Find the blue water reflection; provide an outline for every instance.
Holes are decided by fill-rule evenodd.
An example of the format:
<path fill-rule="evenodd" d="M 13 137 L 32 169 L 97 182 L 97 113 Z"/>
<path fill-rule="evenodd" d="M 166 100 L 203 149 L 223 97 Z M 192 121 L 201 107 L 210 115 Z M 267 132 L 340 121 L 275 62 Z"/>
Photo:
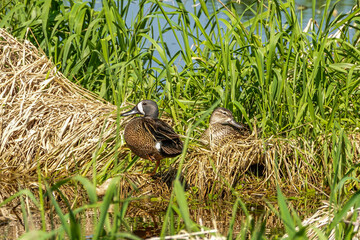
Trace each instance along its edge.
<path fill-rule="evenodd" d="M 185 49 L 184 42 L 182 38 L 182 31 L 172 29 L 164 32 L 163 30 L 169 26 L 163 16 L 159 13 L 159 18 L 153 22 L 155 23 L 152 27 L 153 33 L 152 38 L 160 42 L 159 32 L 162 32 L 163 39 L 168 51 L 167 54 L 169 59 L 171 58 L 182 49 Z M 241 16 L 242 22 L 245 22 L 255 17 L 257 13 L 256 8 L 263 4 L 259 1 L 249 0 L 223 0 L 222 3 L 217 0 L 207 0 L 206 5 L 207 11 L 211 14 L 225 5 L 228 6 L 232 3 L 238 15 Z M 319 23 L 325 14 L 331 14 L 329 13 L 324 13 L 324 8 L 327 2 L 326 0 L 297 0 L 295 3 L 295 12 L 299 20 L 300 26 L 303 30 L 305 28 L 311 18 L 315 19 Z M 201 9 L 200 1 L 186 0 L 178 2 L 174 0 L 163 0 L 162 2 L 171 6 L 178 7 L 180 2 L 183 5 L 186 11 L 196 14 L 203 25 L 205 29 L 209 21 Z M 329 12 L 335 4 L 336 4 L 335 11 L 331 17 L 333 20 L 337 15 L 349 13 L 357 1 L 353 0 L 343 0 L 341 1 L 330 1 L 330 5 Z M 130 11 L 125 20 L 127 25 L 131 26 L 136 17 L 139 10 L 139 1 L 137 0 L 131 2 Z M 263 29 L 257 29 L 256 34 L 264 41 L 266 41 L 266 37 L 264 36 Z M 177 15 L 175 17 L 168 13 L 168 17 L 177 24 L 181 25 Z M 174 63 L 181 70 L 183 64 L 180 56 Z M 227 16 L 224 12 L 220 12 L 217 17 L 228 20 Z M 193 38 L 188 38 L 189 44 L 192 48 L 193 51 L 195 49 Z M 168 7 L 164 7 L 164 12 L 172 12 L 175 10 Z M 149 2 L 147 5 L 148 9 L 145 9 L 145 12 L 149 12 L 153 3 Z M 266 6 L 269 3 L 265 0 L 263 3 L 264 11 L 266 11 Z M 154 57 L 161 60 L 159 55 L 156 51 Z M 227 27 L 224 25 L 218 27 L 221 31 Z M 194 26 L 194 21 L 190 18 L 190 26 Z M 101 3 L 97 3 L 97 9 L 101 9 Z M 287 21 L 284 17 L 282 21 Z M 315 8 L 313 9 L 313 3 L 314 2 Z M 220 25 L 224 23 L 219 21 Z M 178 39 L 176 38 L 175 33 L 178 37 Z M 201 39 L 200 42 L 204 40 L 205 39 Z M 192 31 L 190 27 L 189 31 Z M 281 23 L 285 24 L 286 22 Z"/>

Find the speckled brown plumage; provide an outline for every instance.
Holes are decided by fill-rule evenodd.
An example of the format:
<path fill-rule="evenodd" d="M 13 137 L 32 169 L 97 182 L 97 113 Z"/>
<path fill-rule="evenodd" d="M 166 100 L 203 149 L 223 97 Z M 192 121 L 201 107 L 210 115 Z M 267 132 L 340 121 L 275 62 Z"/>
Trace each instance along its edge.
<path fill-rule="evenodd" d="M 149 100 L 143 100 L 136 105 L 132 110 L 122 114 L 122 117 L 139 113 L 145 115 L 142 117 L 137 117 L 131 120 L 126 126 L 124 132 L 124 138 L 129 148 L 139 157 L 153 161 L 156 161 L 156 166 L 153 173 L 155 173 L 161 159 L 174 157 L 182 153 L 183 144 L 178 135 L 168 124 L 158 118 L 158 108 L 156 102 Z"/>
<path fill-rule="evenodd" d="M 236 122 L 233 117 L 231 111 L 225 108 L 220 107 L 215 109 L 210 118 L 209 125 L 208 129 L 205 130 L 201 137 L 200 141 L 206 145 L 210 145 L 211 148 L 219 147 L 227 143 L 233 139 L 242 137 L 250 135 L 248 130 L 241 124 Z"/>
<path fill-rule="evenodd" d="M 169 157 L 174 157 L 181 154 L 183 145 L 179 137 L 169 125 L 162 121 L 158 119 L 154 119 L 146 117 L 136 117 L 129 122 L 126 126 L 124 132 L 125 141 L 131 150 L 137 155 L 142 158 L 153 160 L 158 160 Z M 160 152 L 155 146 L 157 142 L 161 142 Z"/>

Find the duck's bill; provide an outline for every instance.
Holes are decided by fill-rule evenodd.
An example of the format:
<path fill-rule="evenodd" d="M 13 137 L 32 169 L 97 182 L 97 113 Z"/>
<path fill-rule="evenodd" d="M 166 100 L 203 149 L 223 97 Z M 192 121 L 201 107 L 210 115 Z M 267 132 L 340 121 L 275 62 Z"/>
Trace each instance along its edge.
<path fill-rule="evenodd" d="M 140 114 L 140 113 L 137 108 L 136 105 L 134 108 L 127 112 L 122 113 L 120 116 L 127 116 L 136 114 Z"/>
<path fill-rule="evenodd" d="M 240 124 L 233 120 L 232 120 L 228 122 L 228 124 L 236 128 L 240 129 L 244 129 L 244 126 L 241 124 Z"/>

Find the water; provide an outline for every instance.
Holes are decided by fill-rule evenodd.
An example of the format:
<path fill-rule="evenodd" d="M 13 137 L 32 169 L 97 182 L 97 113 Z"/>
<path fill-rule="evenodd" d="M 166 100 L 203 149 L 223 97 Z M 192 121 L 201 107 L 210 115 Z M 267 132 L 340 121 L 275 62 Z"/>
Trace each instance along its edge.
<path fill-rule="evenodd" d="M 303 22 L 302 20 L 303 24 L 306 24 L 312 16 L 313 12 L 312 7 L 312 0 L 297 0 L 295 1 L 296 7 L 296 12 L 299 19 L 300 19 L 302 15 Z M 356 3 L 356 1 L 352 0 L 345 0 L 337 3 L 336 8 L 338 14 L 344 14 L 350 11 L 352 8 Z M 315 20 L 320 21 L 323 15 L 324 8 L 326 3 L 326 0 L 317 0 L 315 6 Z M 252 1 L 246 0 L 241 3 L 237 5 L 237 13 L 240 14 L 246 10 L 247 6 L 251 5 Z M 248 20 L 255 16 L 250 11 L 246 11 L 244 15 L 244 20 Z M 337 2 L 335 1 L 331 1 L 331 6 Z"/>
<path fill-rule="evenodd" d="M 302 24 L 302 28 L 303 30 L 311 18 L 315 19 L 319 24 L 324 14 L 330 14 L 328 13 L 324 13 L 324 8 L 327 0 L 317 0 L 315 6 L 315 11 L 312 10 L 312 0 L 295 0 L 296 8 L 296 13 L 298 18 Z M 178 42 L 172 30 L 163 34 L 164 41 L 168 47 L 169 52 L 167 58 L 170 59 L 184 47 L 182 36 L 180 31 L 174 30 L 180 42 Z M 256 12 L 256 6 L 259 4 L 254 4 L 254 0 L 239 0 L 240 3 L 235 4 L 236 12 L 240 17 L 241 15 L 242 22 L 246 22 L 255 16 Z M 356 3 L 354 0 L 344 0 L 337 3 L 335 9 L 336 9 L 335 13 L 331 18 L 333 19 L 340 14 L 345 14 L 349 12 Z M 181 2 L 183 3 L 185 8 L 188 12 L 199 12 L 201 7 L 198 1 L 195 2 L 191 0 L 186 0 Z M 133 11 L 126 20 L 129 27 L 134 20 L 134 19 L 138 11 L 138 1 L 133 1 L 131 4 L 131 10 Z M 210 14 L 216 9 L 220 9 L 222 6 L 220 2 L 216 1 L 206 1 L 206 7 Z M 158 28 L 156 19 L 154 27 L 153 25 L 154 31 L 153 39 L 159 39 L 158 32 L 162 30 Z M 184 64 L 182 59 L 180 56 L 174 63 L 180 71 Z M 164 0 L 163 2 L 169 5 L 176 7 L 179 6 L 175 0 Z M 204 27 L 207 23 L 208 20 L 203 13 L 199 18 Z M 166 20 L 162 18 L 159 18 L 160 28 L 164 28 L 166 25 Z M 263 41 L 267 41 L 262 31 L 260 28 L 259 34 Z M 218 17 L 228 20 L 226 15 L 224 13 L 220 13 Z M 154 57 L 162 61 L 159 53 L 155 52 Z M 194 45 L 193 39 L 189 37 L 189 42 L 190 46 Z M 175 11 L 174 9 L 168 8 L 163 8 L 167 12 Z M 331 10 L 336 1 L 331 1 L 330 10 Z M 190 18 L 190 25 L 194 26 L 194 21 Z M 155 68 L 160 66 L 153 61 Z M 224 0 L 223 3 L 228 4 L 229 0 Z M 219 28 L 225 28 L 225 24 Z M 172 20 L 177 22 L 177 18 Z M 286 21 L 284 17 L 282 21 Z M 152 44 L 148 43 L 148 47 Z M 219 21 L 220 25 L 221 21 Z"/>
<path fill-rule="evenodd" d="M 168 203 L 164 201 L 156 202 L 145 200 L 139 200 L 133 201 L 129 204 L 126 215 L 124 219 L 127 227 L 123 224 L 118 232 L 131 232 L 142 239 L 159 236 L 164 222 Z M 193 221 L 209 229 L 216 229 L 222 236 L 226 236 L 229 230 L 231 220 L 233 216 L 233 203 L 226 201 L 215 201 L 217 202 L 199 203 L 190 203 L 189 213 Z M 232 228 L 234 236 L 237 236 L 246 222 L 251 219 L 257 223 L 263 222 L 265 229 L 265 235 L 269 237 L 280 236 L 284 235 L 284 229 L 283 222 L 270 209 L 264 201 L 253 201 L 247 204 L 248 213 L 252 216 L 248 218 L 240 206 L 234 218 Z M 4 221 L 0 219 L 0 235 L 5 239 L 16 239 L 26 232 L 24 223 L 15 218 Z M 88 239 L 92 239 L 96 225 L 94 225 L 94 218 L 100 216 L 98 211 L 96 216 L 93 210 L 88 210 L 76 215 L 77 220 L 81 223 L 81 231 Z M 309 216 L 316 211 L 320 203 L 319 199 L 313 199 L 310 205 L 297 206 L 294 204 L 299 216 L 302 218 Z M 51 215 L 49 210 L 46 210 L 46 227 L 47 231 L 61 227 L 61 221 L 55 214 Z M 40 212 L 34 211 L 28 220 L 30 230 L 41 229 L 42 227 Z M 174 216 L 175 228 L 180 227 L 183 223 L 180 216 L 176 214 Z M 110 207 L 109 212 L 110 220 L 113 221 L 115 213 Z M 21 218 L 20 206 L 12 212 L 18 211 L 17 215 Z M 269 202 L 276 208 L 278 208 L 276 202 Z M 66 207 L 62 210 L 66 213 Z"/>

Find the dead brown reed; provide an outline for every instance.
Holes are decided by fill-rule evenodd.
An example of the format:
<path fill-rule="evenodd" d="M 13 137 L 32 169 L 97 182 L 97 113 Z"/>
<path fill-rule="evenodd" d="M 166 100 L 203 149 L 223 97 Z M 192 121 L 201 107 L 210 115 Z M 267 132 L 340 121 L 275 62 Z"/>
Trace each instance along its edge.
<path fill-rule="evenodd" d="M 120 162 L 130 152 L 121 145 L 117 139 L 116 107 L 110 104 L 66 79 L 47 58 L 28 41 L 21 43 L 1 28 L 0 31 L 0 178 L 12 180 L 0 187 L 0 200 L 22 188 L 27 188 L 37 181 L 37 172 L 50 181 L 78 174 L 91 176 L 93 170 L 88 164 L 94 161 L 97 172 L 111 168 L 116 157 Z M 329 138 L 320 138 L 318 142 L 301 139 L 289 139 L 279 138 L 259 139 L 254 135 L 237 139 L 230 139 L 228 143 L 217 149 L 210 150 L 204 147 L 190 146 L 185 163 L 186 180 L 189 185 L 197 187 L 199 195 L 204 197 L 210 193 L 231 196 L 231 188 L 235 188 L 250 166 L 256 164 L 264 166 L 265 172 L 260 185 L 268 182 L 273 185 L 276 180 L 289 186 L 297 191 L 303 188 L 305 182 L 320 190 L 324 174 L 320 165 L 323 142 Z M 154 184 L 152 192 L 157 194 L 166 193 L 170 190 L 153 183 L 139 175 L 129 173 L 122 181 L 128 181 L 128 185 L 123 182 L 123 191 L 133 191 L 134 187 L 143 189 Z M 359 136 L 355 134 L 348 137 L 354 143 L 353 160 L 357 161 L 359 153 Z M 123 118 L 118 121 L 121 129 L 126 123 Z M 140 169 L 135 166 L 130 171 L 135 171 Z"/>
<path fill-rule="evenodd" d="M 235 186 L 241 172 L 246 171 L 247 167 L 254 163 L 258 163 L 262 161 L 262 151 L 258 151 L 261 149 L 261 141 L 257 140 L 240 141 L 232 140 L 220 148 L 214 150 L 210 150 L 203 147 L 195 147 L 189 151 L 185 168 L 186 174 L 186 179 L 189 183 L 189 184 L 197 187 L 200 195 L 204 196 L 208 193 L 219 193 L 224 190 L 228 192 L 229 188 Z"/>
<path fill-rule="evenodd" d="M 324 232 L 329 224 L 334 220 L 335 214 L 340 208 L 332 204 L 327 201 L 322 201 L 322 205 L 318 209 L 313 215 L 307 218 L 302 221 L 302 226 L 307 226 L 306 234 L 309 239 L 319 239 L 318 231 L 325 235 Z M 349 226 L 353 225 L 354 227 L 353 231 L 354 235 L 352 239 L 360 239 L 360 228 L 359 230 L 360 222 L 360 208 L 351 207 L 350 209 L 342 219 L 341 222 Z M 336 239 L 335 230 L 336 229 L 332 229 L 328 237 L 329 240 L 333 240 Z M 289 236 L 287 234 L 282 237 L 284 239 Z"/>
<path fill-rule="evenodd" d="M 4 30 L 0 28 L 0 140 L 0 177 L 4 182 L 0 188 L 0 201 L 20 190 L 25 188 L 38 190 L 38 172 L 50 184 L 64 178 L 78 174 L 91 177 L 93 168 L 88 166 L 94 160 L 97 173 L 113 164 L 115 158 L 122 160 L 130 151 L 122 146 L 122 142 L 116 147 L 116 133 L 117 129 L 116 116 L 116 106 L 107 103 L 92 93 L 71 82 L 62 75 L 51 62 L 28 41 L 22 42 L 18 41 Z M 148 175 L 140 173 L 141 165 L 136 163 L 128 173 L 123 173 L 119 183 L 122 196 L 163 195 L 170 195 L 169 188 L 161 179 L 155 180 Z M 60 189 L 66 195 L 72 196 L 74 190 L 66 185 Z M 121 136 L 122 127 L 129 119 L 121 118 L 119 123 Z M 97 152 L 100 148 L 105 150 Z M 121 107 L 125 106 L 125 102 Z"/>
<path fill-rule="evenodd" d="M 322 183 L 319 179 L 324 175 L 320 174 L 314 174 L 313 166 L 317 170 L 316 154 L 317 150 L 314 145 L 300 139 L 294 140 L 276 138 L 264 139 L 258 139 L 252 136 L 246 138 L 232 139 L 227 143 L 219 148 L 211 150 L 201 147 L 196 147 L 192 149 L 187 157 L 188 160 L 185 167 L 186 177 L 190 184 L 197 187 L 197 192 L 202 198 L 209 194 L 215 194 L 219 197 L 226 197 L 231 196 L 231 189 L 237 189 L 239 182 L 243 177 L 251 165 L 263 165 L 264 171 L 261 180 L 258 184 L 254 183 L 254 189 L 260 189 L 258 187 L 266 183 L 275 186 L 275 180 L 279 183 L 284 183 L 287 187 L 291 187 L 297 191 L 303 187 L 303 181 L 306 177 L 308 184 L 314 184 L 318 185 Z"/>
<path fill-rule="evenodd" d="M 171 192 L 165 181 L 160 178 L 155 178 L 151 175 L 140 172 L 133 172 L 129 173 L 124 173 L 120 175 L 120 181 L 118 182 L 120 194 L 120 197 L 124 198 L 131 197 L 140 197 L 157 196 L 170 197 Z M 97 195 L 100 196 L 104 195 L 110 183 L 113 179 L 109 177 L 104 183 L 97 187 Z"/>
<path fill-rule="evenodd" d="M 45 56 L 41 53 L 28 41 L 22 43 L 18 41 L 4 30 L 0 28 L 0 147 L 0 174 L 2 178 L 20 175 L 24 177 L 35 177 L 38 168 L 44 177 L 57 178 L 79 173 L 85 175 L 91 174 L 88 168 L 84 168 L 85 164 L 92 161 L 97 148 L 103 144 L 114 147 L 116 132 L 116 107 L 103 101 L 93 94 L 68 81 Z M 100 171 L 114 155 L 114 151 L 104 151 L 96 157 L 96 169 Z M 126 155 L 128 151 L 124 151 L 120 154 Z"/>

